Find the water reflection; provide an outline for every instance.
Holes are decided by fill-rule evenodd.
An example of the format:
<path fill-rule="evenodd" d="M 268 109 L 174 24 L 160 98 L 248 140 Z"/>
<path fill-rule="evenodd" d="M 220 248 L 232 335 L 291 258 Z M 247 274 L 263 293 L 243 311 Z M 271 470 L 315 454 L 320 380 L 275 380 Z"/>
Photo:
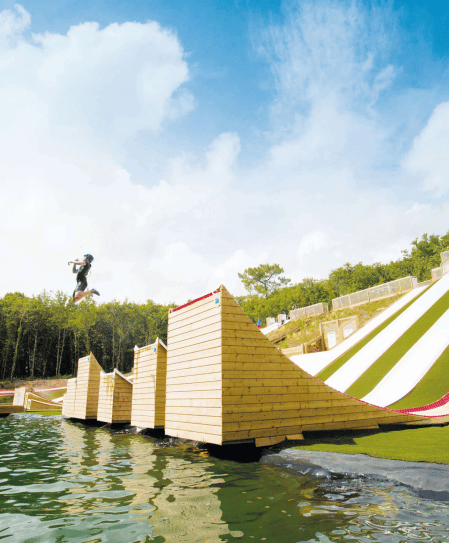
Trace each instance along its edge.
<path fill-rule="evenodd" d="M 360 479 L 320 480 L 257 463 L 243 464 L 211 457 L 206 450 L 170 440 L 157 440 L 127 433 L 115 433 L 105 429 L 86 427 L 56 418 L 22 415 L 0 420 L 0 538 L 8 542 L 132 542 L 151 541 L 160 542 L 218 543 L 224 541 L 266 541 L 276 543 L 296 543 L 300 541 L 361 542 L 449 541 L 449 513 L 447 504 L 428 501 L 414 496 L 403 487 Z"/>

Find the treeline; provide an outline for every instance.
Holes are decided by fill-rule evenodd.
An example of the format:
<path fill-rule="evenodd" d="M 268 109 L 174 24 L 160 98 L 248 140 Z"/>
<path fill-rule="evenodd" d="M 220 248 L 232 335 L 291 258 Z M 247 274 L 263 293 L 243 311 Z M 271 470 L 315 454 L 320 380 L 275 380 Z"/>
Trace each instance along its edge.
<path fill-rule="evenodd" d="M 401 258 L 387 264 L 375 263 L 371 265 L 365 265 L 361 263 L 354 265 L 347 263 L 343 266 L 332 271 L 327 279 L 319 280 L 308 278 L 297 284 L 280 289 L 274 292 L 267 298 L 255 295 L 239 297 L 239 301 L 242 307 L 255 323 L 260 316 L 263 326 L 266 318 L 276 316 L 283 311 L 290 311 L 295 304 L 302 307 L 321 302 L 327 302 L 331 308 L 331 299 L 353 292 L 384 283 L 410 275 L 416 276 L 419 282 L 431 279 L 431 270 L 440 266 L 441 260 L 440 253 L 449 250 L 449 231 L 443 236 L 424 234 L 420 240 L 416 239 L 411 245 L 411 250 L 403 250 Z"/>
<path fill-rule="evenodd" d="M 157 304 L 150 300 L 143 304 L 113 302 L 97 305 L 87 298 L 77 306 L 71 302 L 68 296 L 60 292 L 54 294 L 45 292 L 35 297 L 28 297 L 21 293 L 8 293 L 0 301 L 0 378 L 13 380 L 14 377 L 48 377 L 77 374 L 77 360 L 92 351 L 106 372 L 116 368 L 124 372 L 130 371 L 133 364 L 133 349 L 136 344 L 140 347 L 154 342 L 158 336 L 166 343 L 167 331 L 167 315 L 170 307 Z"/>
<path fill-rule="evenodd" d="M 136 344 L 140 347 L 154 342 L 157 337 L 167 342 L 167 317 L 170 305 L 159 305 L 150 300 L 143 304 L 116 301 L 97 305 L 89 297 L 77 305 L 73 304 L 67 295 L 60 292 L 54 293 L 45 292 L 35 297 L 28 297 L 21 293 L 8 293 L 0 301 L 0 379 L 47 377 L 76 374 L 78 359 L 92 351 L 106 372 L 116 368 L 126 373 L 133 366 L 133 349 Z M 346 264 L 332 271 L 326 280 L 305 279 L 297 284 L 276 290 L 267 297 L 252 295 L 239 298 L 241 305 L 254 322 L 260 317 L 264 321 L 266 317 L 277 315 L 284 310 L 289 311 L 295 303 L 302 307 L 321 302 L 330 302 L 335 297 L 383 283 L 409 275 L 415 275 L 420 282 L 431 278 L 430 269 L 440 266 L 440 253 L 449 248 L 449 232 L 445 236 L 425 235 L 412 243 L 411 251 L 404 250 L 402 258 L 389 264 L 357 265 Z"/>

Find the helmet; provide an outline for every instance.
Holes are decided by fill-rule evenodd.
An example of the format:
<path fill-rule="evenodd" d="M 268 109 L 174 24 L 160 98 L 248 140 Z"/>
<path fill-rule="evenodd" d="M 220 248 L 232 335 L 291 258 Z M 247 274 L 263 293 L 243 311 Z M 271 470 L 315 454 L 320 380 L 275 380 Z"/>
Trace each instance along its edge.
<path fill-rule="evenodd" d="M 91 264 L 94 259 L 94 257 L 90 254 L 85 254 L 84 256 L 86 260 Z"/>

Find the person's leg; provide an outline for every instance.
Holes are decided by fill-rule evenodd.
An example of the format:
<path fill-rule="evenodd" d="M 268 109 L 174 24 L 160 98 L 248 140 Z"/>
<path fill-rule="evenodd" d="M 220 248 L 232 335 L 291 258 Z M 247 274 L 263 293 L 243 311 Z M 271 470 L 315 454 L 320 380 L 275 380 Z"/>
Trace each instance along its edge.
<path fill-rule="evenodd" d="M 73 299 L 74 303 L 76 303 L 83 299 L 85 296 L 90 295 L 90 291 L 76 291 L 74 294 Z"/>
<path fill-rule="evenodd" d="M 73 299 L 74 303 L 77 303 L 78 302 L 86 296 L 90 296 L 93 294 L 100 295 L 98 291 L 95 289 L 90 289 L 92 290 L 84 291 L 76 291 L 74 294 Z"/>

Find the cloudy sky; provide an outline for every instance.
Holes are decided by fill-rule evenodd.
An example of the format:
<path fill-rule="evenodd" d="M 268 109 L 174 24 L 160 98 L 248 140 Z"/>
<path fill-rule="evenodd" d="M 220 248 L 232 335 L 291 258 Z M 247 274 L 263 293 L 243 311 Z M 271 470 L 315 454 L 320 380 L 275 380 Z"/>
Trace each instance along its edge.
<path fill-rule="evenodd" d="M 154 0 L 150 1 L 94 0 L 90 2 L 31 0 L 22 4 L 0 0 L 0 249 L 0 295 L 17 290 L 31 296 L 46 290 L 72 292 L 75 282 L 67 261 L 89 252 L 95 256 L 89 284 L 101 292 L 100 301 L 120 300 L 182 303 L 224 284 L 234 295 L 245 293 L 236 273 L 263 263 L 279 263 L 295 283 L 306 277 L 322 278 L 346 262 L 384 262 L 401 257 L 400 251 L 425 232 L 442 235 L 449 230 L 449 11 L 448 2 L 403 0 L 397 2 L 240 0 Z"/>

